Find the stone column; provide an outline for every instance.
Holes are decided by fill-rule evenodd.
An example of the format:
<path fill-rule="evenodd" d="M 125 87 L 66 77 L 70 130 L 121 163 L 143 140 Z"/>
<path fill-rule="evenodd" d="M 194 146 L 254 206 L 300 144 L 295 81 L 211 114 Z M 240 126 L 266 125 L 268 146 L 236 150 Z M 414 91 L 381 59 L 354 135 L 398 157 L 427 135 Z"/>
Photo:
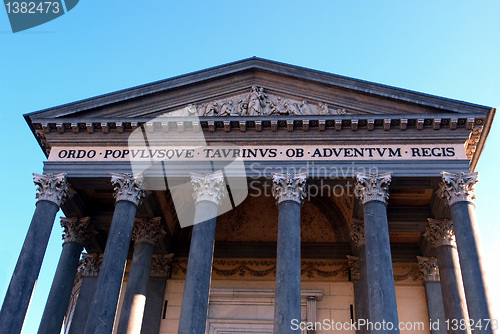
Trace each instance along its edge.
<path fill-rule="evenodd" d="M 424 235 L 432 244 L 436 251 L 439 268 L 442 294 L 445 316 L 450 322 L 448 333 L 469 333 L 465 328 L 461 329 L 450 325 L 453 323 L 460 323 L 460 321 L 468 321 L 466 304 L 462 279 L 456 246 L 452 222 L 448 220 L 440 220 L 428 219 L 429 223 L 424 234 Z"/>
<path fill-rule="evenodd" d="M 274 334 L 287 334 L 293 332 L 301 332 L 291 330 L 292 319 L 296 319 L 301 320 L 301 266 L 300 243 L 300 215 L 302 203 L 306 193 L 306 188 L 305 188 L 307 173 L 294 174 L 279 174 L 273 173 L 273 182 L 272 193 L 277 202 L 279 214 L 278 221 L 278 230 L 276 272 L 275 304 L 274 315 Z"/>
<path fill-rule="evenodd" d="M 67 309 L 71 294 L 80 257 L 84 246 L 96 231 L 92 227 L 90 221 L 90 217 L 80 218 L 65 218 L 61 217 L 61 225 L 64 229 L 63 236 L 63 248 L 46 304 L 38 331 L 39 334 L 51 334 L 60 332 Z"/>
<path fill-rule="evenodd" d="M 115 195 L 116 200 L 114 212 L 109 233 L 106 244 L 99 276 L 98 277 L 96 288 L 92 301 L 85 329 L 85 334 L 110 334 L 113 328 L 114 320 L 130 243 L 134 220 L 138 205 L 146 195 L 145 191 L 142 187 L 143 179 L 142 175 L 133 177 L 129 174 L 120 175 L 116 174 L 112 174 L 111 181 L 115 186 Z"/>
<path fill-rule="evenodd" d="M 380 174 L 366 174 L 356 173 L 357 183 L 355 189 L 355 194 L 360 200 L 363 206 L 364 216 L 367 272 L 369 300 L 370 305 L 369 309 L 370 321 L 376 324 L 386 324 L 378 331 L 375 327 L 370 333 L 399 333 L 399 325 L 390 245 L 386 207 L 388 196 L 388 189 L 391 179 L 391 173 Z"/>
<path fill-rule="evenodd" d="M 203 175 L 191 173 L 191 181 L 194 187 L 195 211 L 194 224 L 192 232 L 187 271 L 186 276 L 178 330 L 178 334 L 184 334 L 205 333 L 212 268 L 216 221 L 218 207 L 225 193 L 224 175 L 220 172 Z"/>
<path fill-rule="evenodd" d="M 69 334 L 80 334 L 84 333 L 87 316 L 89 312 L 90 306 L 94 293 L 98 275 L 102 261 L 102 254 L 93 253 L 89 254 L 83 253 L 78 269 L 78 275 L 81 276 L 81 283 L 78 295 L 74 312 L 69 325 Z"/>
<path fill-rule="evenodd" d="M 145 334 L 154 333 L 158 333 L 160 329 L 160 325 L 162 317 L 162 313 L 164 306 L 165 289 L 166 287 L 167 279 L 170 275 L 171 271 L 171 265 L 174 254 L 154 254 L 151 265 L 150 275 L 147 292 L 145 309 L 142 324 L 141 333 Z"/>
<path fill-rule="evenodd" d="M 359 256 L 357 262 L 352 256 L 351 277 L 354 283 L 355 303 L 355 318 L 358 322 L 360 319 L 369 320 L 369 305 L 368 282 L 366 267 L 366 251 L 365 240 L 364 221 L 353 219 L 350 229 L 350 235 L 357 250 Z M 369 333 L 366 327 L 362 327 L 357 330 L 357 334 L 364 334 Z M 351 264 L 351 258 L 349 263 Z"/>
<path fill-rule="evenodd" d="M 451 215 L 453 220 L 460 264 L 470 320 L 477 325 L 481 320 L 482 328 L 476 326 L 472 328 L 475 333 L 483 333 L 488 334 L 496 332 L 496 327 L 494 331 L 492 326 L 484 326 L 485 322 L 493 321 L 491 314 L 486 284 L 484 278 L 479 233 L 475 213 L 475 207 L 472 201 L 475 199 L 474 186 L 478 181 L 478 173 L 465 173 L 461 172 L 454 174 L 442 172 L 442 184 L 441 182 L 439 193 L 446 203 L 450 207 Z"/>
<path fill-rule="evenodd" d="M 350 276 L 354 286 L 355 310 L 355 322 L 358 323 L 364 320 L 368 321 L 369 319 L 367 313 L 369 304 L 368 301 L 367 287 L 365 285 L 366 281 L 362 281 L 361 276 L 361 264 L 360 257 L 353 256 L 347 255 L 350 271 Z M 369 333 L 368 329 L 365 326 L 357 328 L 356 333 Z"/>
<path fill-rule="evenodd" d="M 430 329 L 432 334 L 446 334 L 447 332 L 445 320 L 446 320 L 440 283 L 440 276 L 436 258 L 432 257 L 421 257 L 417 257 L 420 268 L 424 276 L 424 283 L 426 291 L 427 301 L 431 327 Z"/>
<path fill-rule="evenodd" d="M 4 300 L 0 314 L 0 333 L 17 334 L 21 332 L 34 287 L 37 280 L 55 218 L 61 204 L 71 195 L 66 178 L 66 174 L 62 173 L 55 176 L 51 174 L 43 175 L 33 173 L 34 183 L 38 186 L 36 198 L 38 199 L 33 217 L 7 291 Z"/>
<path fill-rule="evenodd" d="M 161 217 L 151 218 L 153 219 L 146 218 L 136 219 L 134 228 L 132 234 L 132 240 L 134 240 L 134 251 L 128 280 L 119 320 L 117 332 L 130 334 L 135 333 L 140 333 L 144 314 L 149 276 L 152 259 L 154 244 L 165 236 L 166 233 L 161 226 Z"/>

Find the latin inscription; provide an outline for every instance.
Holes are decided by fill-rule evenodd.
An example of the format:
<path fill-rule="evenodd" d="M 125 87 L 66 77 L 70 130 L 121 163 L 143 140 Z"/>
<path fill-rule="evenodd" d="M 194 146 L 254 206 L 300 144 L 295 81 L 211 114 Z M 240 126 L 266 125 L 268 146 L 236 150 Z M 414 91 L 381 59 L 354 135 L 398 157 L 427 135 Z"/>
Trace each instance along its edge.
<path fill-rule="evenodd" d="M 81 147 L 77 148 L 61 147 L 52 148 L 48 161 L 169 161 L 232 160 L 239 158 L 250 161 L 271 160 L 281 161 L 294 160 L 312 160 L 316 161 L 325 160 L 408 160 L 431 159 L 466 159 L 464 146 L 459 144 L 434 144 L 430 145 L 407 145 L 333 146 L 328 145 L 320 146 L 241 146 L 220 146 L 186 147 L 182 146 L 142 148 L 106 147 Z"/>

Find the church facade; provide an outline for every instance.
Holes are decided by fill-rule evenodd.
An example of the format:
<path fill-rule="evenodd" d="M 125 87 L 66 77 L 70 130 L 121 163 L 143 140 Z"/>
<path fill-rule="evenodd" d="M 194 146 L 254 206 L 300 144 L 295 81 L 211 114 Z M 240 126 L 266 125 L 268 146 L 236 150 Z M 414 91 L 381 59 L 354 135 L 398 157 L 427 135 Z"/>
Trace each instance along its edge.
<path fill-rule="evenodd" d="M 61 254 L 38 333 L 121 333 L 388 333 L 495 333 L 497 324 L 491 316 L 478 243 L 479 232 L 474 212 L 474 186 L 478 181 L 477 164 L 492 124 L 495 109 L 256 58 L 249 59 L 25 115 L 26 120 L 47 158 L 40 174 L 34 174 L 38 203 L 0 313 L 0 333 L 20 333 L 57 211 L 64 212 Z"/>

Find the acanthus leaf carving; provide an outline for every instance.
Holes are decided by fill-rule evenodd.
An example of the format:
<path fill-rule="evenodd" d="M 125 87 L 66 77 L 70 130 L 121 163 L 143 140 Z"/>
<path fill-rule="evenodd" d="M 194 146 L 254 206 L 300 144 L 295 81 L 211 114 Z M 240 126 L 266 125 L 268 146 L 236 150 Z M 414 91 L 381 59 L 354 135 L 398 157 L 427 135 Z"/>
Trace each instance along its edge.
<path fill-rule="evenodd" d="M 427 281 L 440 281 L 439 268 L 438 269 L 437 259 L 434 257 L 425 257 L 417 256 L 418 261 L 420 269 L 422 272 L 424 276 L 424 280 Z"/>
<path fill-rule="evenodd" d="M 478 180 L 479 172 L 465 173 L 466 172 L 450 173 L 442 171 L 441 176 L 442 174 L 442 182 L 438 191 L 438 195 L 445 201 L 447 205 L 452 205 L 457 202 L 461 201 L 472 202 L 476 198 L 475 193 L 474 187 Z"/>
<path fill-rule="evenodd" d="M 220 204 L 226 193 L 225 188 L 224 176 L 222 172 L 215 172 L 217 173 L 207 174 L 190 173 L 191 177 L 191 182 L 194 188 L 193 197 L 196 203 L 202 201 L 209 201 L 213 202 L 218 205 Z"/>
<path fill-rule="evenodd" d="M 455 235 L 453 227 L 453 222 L 447 219 L 439 220 L 429 218 L 425 233 L 423 235 L 435 248 L 443 245 L 450 246 L 456 246 Z"/>
<path fill-rule="evenodd" d="M 88 254 L 83 252 L 77 271 L 79 277 L 97 277 L 100 269 L 101 263 L 102 265 L 103 254 L 92 253 Z"/>
<path fill-rule="evenodd" d="M 38 201 L 43 200 L 50 201 L 54 203 L 59 206 L 67 199 L 72 196 L 73 193 L 69 186 L 67 180 L 66 173 L 61 173 L 56 175 L 50 174 L 41 174 L 33 173 L 33 180 L 37 186 L 37 192 L 36 197 Z"/>
<path fill-rule="evenodd" d="M 169 254 L 153 254 L 151 265 L 150 274 L 151 277 L 169 277 L 171 270 L 174 253 Z"/>
<path fill-rule="evenodd" d="M 272 173 L 273 183 L 272 191 L 273 195 L 276 200 L 277 204 L 279 204 L 284 201 L 294 201 L 301 204 L 306 195 L 306 182 L 307 172 L 304 173 L 294 174 L 287 173 L 287 174 Z"/>
<path fill-rule="evenodd" d="M 136 243 L 140 243 L 144 242 L 153 245 L 164 237 L 166 233 L 161 225 L 161 217 L 156 217 L 154 218 L 136 218 L 134 226 L 132 233 L 132 239 Z"/>
<path fill-rule="evenodd" d="M 71 218 L 60 217 L 60 223 L 64 230 L 62 236 L 65 243 L 68 242 L 73 242 L 78 243 L 85 246 L 92 237 L 98 233 L 93 227 L 90 221 L 90 217 L 78 218 L 75 217 Z"/>
<path fill-rule="evenodd" d="M 117 201 L 126 200 L 124 201 L 129 201 L 137 205 L 139 205 L 146 196 L 146 191 L 143 187 L 144 175 L 140 174 L 132 176 L 132 175 L 128 173 L 122 174 L 111 173 L 111 182 L 114 186 L 114 196 Z"/>
<path fill-rule="evenodd" d="M 355 246 L 358 247 L 365 245 L 365 233 L 364 224 L 363 220 L 353 219 L 349 231 L 351 239 L 352 239 Z"/>
<path fill-rule="evenodd" d="M 371 201 L 380 201 L 386 203 L 388 199 L 389 195 L 388 191 L 391 180 L 392 172 L 385 173 L 381 174 L 374 173 L 370 174 L 365 174 L 356 172 L 356 184 L 354 192 L 356 196 L 361 200 L 361 204 L 365 204 Z"/>

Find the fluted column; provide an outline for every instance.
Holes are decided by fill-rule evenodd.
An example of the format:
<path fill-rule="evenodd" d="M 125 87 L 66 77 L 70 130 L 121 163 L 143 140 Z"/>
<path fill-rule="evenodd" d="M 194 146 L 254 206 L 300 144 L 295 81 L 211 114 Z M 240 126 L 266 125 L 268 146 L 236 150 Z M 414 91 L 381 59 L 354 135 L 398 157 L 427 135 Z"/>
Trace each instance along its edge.
<path fill-rule="evenodd" d="M 430 329 L 432 334 L 446 334 L 447 332 L 445 320 L 446 320 L 444 310 L 443 301 L 440 283 L 440 277 L 437 259 L 433 257 L 417 257 L 420 269 L 423 273 L 426 292 L 430 324 L 431 324 Z"/>
<path fill-rule="evenodd" d="M 216 221 L 218 207 L 225 193 L 224 175 L 220 172 L 215 173 L 203 175 L 191 173 L 191 181 L 194 187 L 195 211 L 194 224 L 192 232 L 187 271 L 184 289 L 178 330 L 178 334 L 192 334 L 205 333 L 212 268 Z"/>
<path fill-rule="evenodd" d="M 464 327 L 456 326 L 451 326 L 452 323 L 460 323 L 460 321 L 468 322 L 467 310 L 462 279 L 455 240 L 455 236 L 452 222 L 448 220 L 440 220 L 428 219 L 429 223 L 424 234 L 424 235 L 432 244 L 436 250 L 437 260 L 439 267 L 442 295 L 445 313 L 445 317 L 449 320 L 448 333 L 469 333 Z"/>
<path fill-rule="evenodd" d="M 363 221 L 353 219 L 350 229 L 350 235 L 357 250 L 359 257 L 352 257 L 348 256 L 351 267 L 351 278 L 354 284 L 355 304 L 355 316 L 357 322 L 361 319 L 369 320 L 369 306 L 368 283 L 366 267 L 366 249 L 364 225 Z M 364 326 L 357 329 L 357 334 L 364 334 L 369 333 L 368 329 Z"/>
<path fill-rule="evenodd" d="M 59 333 L 61 329 L 71 295 L 73 284 L 79 263 L 80 256 L 84 246 L 96 231 L 94 231 L 90 222 L 90 217 L 80 218 L 65 218 L 61 217 L 61 225 L 64 229 L 62 250 L 52 285 L 49 294 L 38 331 L 39 334 L 48 334 Z"/>
<path fill-rule="evenodd" d="M 386 324 L 385 329 L 378 330 L 374 328 L 370 333 L 399 333 L 399 325 L 397 309 L 393 271 L 388 228 L 387 211 L 388 188 L 391 180 L 391 173 L 380 174 L 368 174 L 356 173 L 357 183 L 355 189 L 355 194 L 360 200 L 363 206 L 365 233 L 368 288 L 370 308 L 369 307 L 370 321 L 374 323 Z"/>
<path fill-rule="evenodd" d="M 301 266 L 300 243 L 300 213 L 303 200 L 306 194 L 306 188 L 305 188 L 307 173 L 294 174 L 281 174 L 273 173 L 273 185 L 272 192 L 277 204 L 279 213 L 278 220 L 278 230 L 277 251 L 276 274 L 275 304 L 274 317 L 274 334 L 287 334 L 291 332 L 300 332 L 291 330 L 292 319 L 301 320 Z"/>
<path fill-rule="evenodd" d="M 88 313 L 89 313 L 91 303 L 95 290 L 97 279 L 102 261 L 102 254 L 93 253 L 89 254 L 83 253 L 77 271 L 79 276 L 81 276 L 81 282 L 75 308 L 69 326 L 69 334 L 80 334 L 84 333 Z"/>
<path fill-rule="evenodd" d="M 85 334 L 110 334 L 113 328 L 114 320 L 130 243 L 134 220 L 138 205 L 146 195 L 146 191 L 142 188 L 143 180 L 143 175 L 133 177 L 129 174 L 120 175 L 116 174 L 112 174 L 111 181 L 114 186 L 114 195 L 116 199 L 115 208 L 104 252 L 100 273 L 98 277 L 96 288 L 92 301 L 85 329 Z"/>
<path fill-rule="evenodd" d="M 34 182 L 38 187 L 36 197 L 38 199 L 35 211 L 5 297 L 0 314 L 0 333 L 17 334 L 21 332 L 26 314 L 31 298 L 35 283 L 37 280 L 55 218 L 60 206 L 70 195 L 70 190 L 64 173 L 56 175 L 48 174 L 46 175 L 34 174 Z"/>
<path fill-rule="evenodd" d="M 466 173 L 460 172 L 455 174 L 442 172 L 442 184 L 441 182 L 439 193 L 449 207 L 452 215 L 461 270 L 469 314 L 469 318 L 474 324 L 478 324 L 480 320 L 483 326 L 473 326 L 474 333 L 488 334 L 495 333 L 494 326 L 485 326 L 483 324 L 493 320 L 491 314 L 484 274 L 482 262 L 479 232 L 475 212 L 475 208 L 473 201 L 475 198 L 474 187 L 478 180 L 478 173 Z"/>
<path fill-rule="evenodd" d="M 154 246 L 156 242 L 164 237 L 166 233 L 161 226 L 161 217 L 157 217 L 152 219 L 146 218 L 136 219 L 132 235 L 132 239 L 134 242 L 134 251 L 128 280 L 118 325 L 117 333 L 128 333 L 126 334 L 140 333 L 145 307 L 147 290 Z"/>

